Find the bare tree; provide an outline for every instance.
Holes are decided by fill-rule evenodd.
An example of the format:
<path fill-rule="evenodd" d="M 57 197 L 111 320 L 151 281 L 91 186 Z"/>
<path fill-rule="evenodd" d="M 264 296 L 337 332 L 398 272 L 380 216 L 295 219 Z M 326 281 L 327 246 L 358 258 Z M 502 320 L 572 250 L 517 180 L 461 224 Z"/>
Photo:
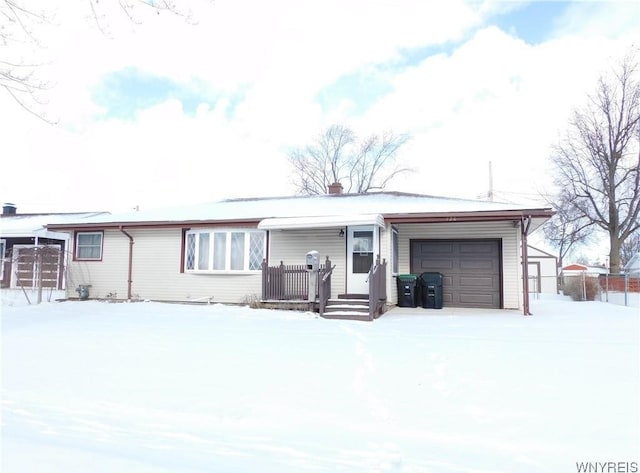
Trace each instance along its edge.
<path fill-rule="evenodd" d="M 555 184 L 567 195 L 566 204 L 573 212 L 586 218 L 594 225 L 608 234 L 610 246 L 609 252 L 610 272 L 615 273 L 620 272 L 620 248 L 627 238 L 640 228 L 639 214 L 640 210 L 640 87 L 638 79 L 640 69 L 634 49 L 609 74 L 601 76 L 597 83 L 595 94 L 589 96 L 587 105 L 575 111 L 571 120 L 565 137 L 555 148 L 552 158 L 556 171 Z"/>
<path fill-rule="evenodd" d="M 640 252 L 640 231 L 637 231 L 631 235 L 621 244 L 620 253 L 620 263 L 622 267 L 626 266 L 627 264 L 636 253 Z"/>
<path fill-rule="evenodd" d="M 562 268 L 564 265 L 564 259 L 579 247 L 588 242 L 592 234 L 592 228 L 593 223 L 587 218 L 576 208 L 570 204 L 570 196 L 566 193 L 559 195 L 556 200 L 548 201 L 556 213 L 551 219 L 547 221 L 543 227 L 543 231 L 546 238 L 558 251 L 558 263 Z"/>
<path fill-rule="evenodd" d="M 351 129 L 343 125 L 335 124 L 322 131 L 313 144 L 290 151 L 288 155 L 289 161 L 293 168 L 293 182 L 298 192 L 306 195 L 325 194 L 332 183 L 342 183 L 346 192 L 365 193 L 374 190 L 382 190 L 398 174 L 411 170 L 396 164 L 396 156 L 401 147 L 408 141 L 409 137 L 388 132 L 372 135 L 360 141 Z"/>
<path fill-rule="evenodd" d="M 46 101 L 44 93 L 53 84 L 38 75 L 43 63 L 23 58 L 30 48 L 33 50 L 42 47 L 38 31 L 45 24 L 52 25 L 56 10 L 55 4 L 44 10 L 37 10 L 25 0 L 0 0 L 0 45 L 5 46 L 0 52 L 0 89 L 5 92 L 27 111 L 50 123 L 54 121 L 47 117 L 45 109 Z M 179 8 L 176 2 L 168 0 L 118 0 L 117 2 L 93 0 L 85 0 L 89 17 L 103 33 L 108 34 L 109 14 L 105 11 L 115 5 L 131 22 L 138 23 L 140 18 L 139 11 L 151 9 L 158 13 L 166 11 L 190 20 L 191 16 L 189 11 Z"/>
<path fill-rule="evenodd" d="M 38 77 L 37 72 L 41 64 L 31 61 L 24 61 L 24 54 L 31 46 L 39 48 L 40 44 L 36 32 L 41 25 L 48 22 L 49 15 L 47 11 L 34 10 L 27 7 L 17 0 L 1 0 L 0 5 L 0 43 L 3 47 L 0 56 L 0 88 L 5 92 L 27 111 L 42 118 L 46 117 L 40 108 L 44 101 L 40 93 L 50 87 L 47 82 Z"/>

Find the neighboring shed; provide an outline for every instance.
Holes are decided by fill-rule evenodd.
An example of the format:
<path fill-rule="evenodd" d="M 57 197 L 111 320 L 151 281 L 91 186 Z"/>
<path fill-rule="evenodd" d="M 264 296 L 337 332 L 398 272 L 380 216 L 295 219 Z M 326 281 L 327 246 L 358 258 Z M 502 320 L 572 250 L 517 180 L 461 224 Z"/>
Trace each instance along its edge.
<path fill-rule="evenodd" d="M 528 257 L 529 279 L 529 290 L 531 293 L 558 294 L 558 270 L 557 257 L 547 252 L 533 246 L 529 245 Z"/>
<path fill-rule="evenodd" d="M 603 267 L 591 266 L 578 263 L 572 263 L 562 268 L 561 278 L 561 282 L 563 286 L 572 278 L 581 277 L 592 277 L 597 278 L 608 274 L 608 270 Z"/>
<path fill-rule="evenodd" d="M 640 252 L 636 252 L 627 263 L 624 268 L 625 273 L 633 277 L 640 277 Z"/>

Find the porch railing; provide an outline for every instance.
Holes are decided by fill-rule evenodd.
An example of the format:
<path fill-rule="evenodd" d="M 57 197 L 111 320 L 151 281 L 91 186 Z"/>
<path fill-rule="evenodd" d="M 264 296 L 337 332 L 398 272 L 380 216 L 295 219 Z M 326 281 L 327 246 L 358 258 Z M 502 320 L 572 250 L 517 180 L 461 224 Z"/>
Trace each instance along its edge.
<path fill-rule="evenodd" d="M 319 315 L 321 316 L 324 314 L 328 301 L 331 297 L 331 278 L 333 270 L 336 266 L 334 264 L 332 267 L 330 259 L 327 257 L 324 266 L 320 268 L 319 273 L 318 282 L 319 286 L 318 290 L 319 308 Z"/>
<path fill-rule="evenodd" d="M 376 263 L 371 269 L 369 275 L 369 319 L 372 320 L 378 317 L 383 313 L 387 298 L 386 289 L 386 269 L 387 263 L 384 258 L 381 263 L 378 255 Z"/>
<path fill-rule="evenodd" d="M 279 265 L 275 266 L 268 266 L 266 260 L 263 260 L 262 267 L 262 300 L 287 300 L 304 301 L 308 300 L 309 288 L 309 272 L 305 265 L 286 265 L 281 261 Z M 326 272 L 327 268 L 331 268 L 331 262 L 327 256 L 325 263 L 320 266 L 320 270 L 319 279 L 322 279 L 323 272 Z"/>

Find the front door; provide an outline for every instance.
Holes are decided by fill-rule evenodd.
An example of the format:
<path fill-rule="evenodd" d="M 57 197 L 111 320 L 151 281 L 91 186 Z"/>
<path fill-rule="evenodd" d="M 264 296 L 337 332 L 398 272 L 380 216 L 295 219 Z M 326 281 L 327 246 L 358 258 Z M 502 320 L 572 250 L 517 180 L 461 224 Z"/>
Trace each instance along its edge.
<path fill-rule="evenodd" d="M 368 280 L 369 271 L 374 263 L 374 252 L 377 247 L 377 228 L 373 226 L 348 226 L 347 237 L 347 293 L 352 294 L 368 294 L 369 291 Z"/>

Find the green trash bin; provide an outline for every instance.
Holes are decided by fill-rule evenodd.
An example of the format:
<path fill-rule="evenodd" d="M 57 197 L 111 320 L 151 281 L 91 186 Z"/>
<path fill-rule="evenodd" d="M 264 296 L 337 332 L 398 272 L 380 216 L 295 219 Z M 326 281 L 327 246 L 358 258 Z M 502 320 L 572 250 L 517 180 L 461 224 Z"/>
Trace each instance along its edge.
<path fill-rule="evenodd" d="M 418 276 L 411 274 L 401 274 L 396 277 L 397 281 L 398 297 L 398 307 L 417 307 L 419 298 L 417 293 L 418 287 Z"/>

